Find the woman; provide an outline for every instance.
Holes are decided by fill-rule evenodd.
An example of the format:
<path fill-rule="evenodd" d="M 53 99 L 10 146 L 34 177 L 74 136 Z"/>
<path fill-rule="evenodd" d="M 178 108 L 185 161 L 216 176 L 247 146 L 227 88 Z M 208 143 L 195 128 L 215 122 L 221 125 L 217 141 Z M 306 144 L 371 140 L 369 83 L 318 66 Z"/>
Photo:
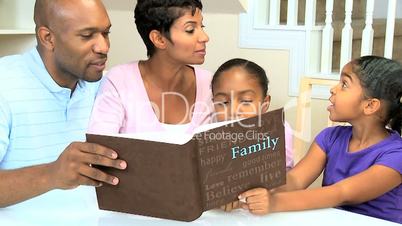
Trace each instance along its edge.
<path fill-rule="evenodd" d="M 209 122 L 212 109 L 210 85 L 211 77 L 210 72 L 189 66 L 203 64 L 206 51 L 206 43 L 210 40 L 203 29 L 202 18 L 202 3 L 198 0 L 138 0 L 135 10 L 135 21 L 138 31 L 146 45 L 148 58 L 145 60 L 117 66 L 111 69 L 101 86 L 94 107 L 88 132 L 101 134 L 157 132 L 170 131 L 189 134 L 200 125 Z"/>

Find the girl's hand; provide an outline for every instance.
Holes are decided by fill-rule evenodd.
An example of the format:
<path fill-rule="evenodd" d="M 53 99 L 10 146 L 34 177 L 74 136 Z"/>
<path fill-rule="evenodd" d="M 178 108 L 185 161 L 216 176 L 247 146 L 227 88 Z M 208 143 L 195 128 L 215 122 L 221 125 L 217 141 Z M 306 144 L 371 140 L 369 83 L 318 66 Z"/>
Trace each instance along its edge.
<path fill-rule="evenodd" d="M 240 204 L 241 208 L 248 210 L 249 210 L 250 213 L 258 215 L 262 215 L 272 212 L 270 211 L 271 203 L 271 194 L 267 189 L 263 188 L 256 188 L 247 191 L 239 195 Z"/>
<path fill-rule="evenodd" d="M 233 210 L 234 209 L 240 208 L 240 201 L 236 201 L 229 203 L 220 207 L 223 210 L 227 212 L 229 212 Z"/>

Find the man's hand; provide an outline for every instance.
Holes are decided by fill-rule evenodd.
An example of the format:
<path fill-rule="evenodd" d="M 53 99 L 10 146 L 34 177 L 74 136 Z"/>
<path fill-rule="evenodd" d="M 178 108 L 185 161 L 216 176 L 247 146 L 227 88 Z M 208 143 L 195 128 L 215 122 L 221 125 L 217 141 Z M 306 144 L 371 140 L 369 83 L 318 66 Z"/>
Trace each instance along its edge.
<path fill-rule="evenodd" d="M 242 202 L 240 204 L 243 209 L 249 210 L 250 213 L 258 215 L 263 215 L 271 212 L 270 208 L 272 204 L 271 201 L 271 194 L 267 189 L 263 188 L 256 188 L 247 191 L 239 195 L 239 200 L 244 200 L 244 202 L 240 201 Z"/>
<path fill-rule="evenodd" d="M 117 159 L 118 156 L 116 152 L 103 146 L 97 144 L 82 142 L 73 142 L 63 152 L 56 161 L 50 164 L 51 183 L 53 184 L 55 188 L 62 189 L 70 189 L 82 185 L 101 186 L 103 182 L 114 185 L 118 184 L 119 180 L 118 178 L 107 174 L 98 169 L 92 167 L 92 165 L 98 165 L 116 168 L 117 169 L 124 169 L 128 166 L 125 161 Z"/>

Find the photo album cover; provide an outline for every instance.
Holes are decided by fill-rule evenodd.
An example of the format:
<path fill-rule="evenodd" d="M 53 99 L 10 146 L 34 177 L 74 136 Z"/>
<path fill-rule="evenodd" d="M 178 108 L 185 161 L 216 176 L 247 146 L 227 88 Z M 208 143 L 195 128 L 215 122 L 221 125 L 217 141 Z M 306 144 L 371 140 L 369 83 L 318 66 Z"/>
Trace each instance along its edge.
<path fill-rule="evenodd" d="M 105 172 L 118 177 L 120 181 L 118 185 L 114 186 L 106 184 L 96 188 L 99 209 L 184 221 L 192 221 L 201 216 L 204 211 L 219 207 L 236 200 L 239 194 L 250 189 L 260 187 L 271 189 L 286 183 L 284 116 L 283 109 L 278 109 L 258 116 L 241 120 L 221 123 L 214 123 L 199 127 L 195 133 L 189 136 L 163 133 L 101 135 L 87 134 L 87 142 L 96 143 L 110 148 L 116 151 L 120 158 L 127 162 L 127 170 L 119 170 L 107 167 L 95 166 Z"/>

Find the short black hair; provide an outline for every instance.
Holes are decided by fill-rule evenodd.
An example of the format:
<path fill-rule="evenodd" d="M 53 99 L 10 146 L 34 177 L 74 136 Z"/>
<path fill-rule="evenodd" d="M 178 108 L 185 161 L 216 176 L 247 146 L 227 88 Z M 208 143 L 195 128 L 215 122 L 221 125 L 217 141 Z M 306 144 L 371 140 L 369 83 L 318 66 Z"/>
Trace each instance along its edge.
<path fill-rule="evenodd" d="M 265 98 L 266 97 L 268 93 L 268 89 L 269 81 L 265 71 L 262 67 L 255 63 L 251 61 L 244 59 L 239 58 L 235 58 L 227 61 L 220 66 L 214 74 L 211 84 L 211 88 L 213 93 L 214 91 L 214 85 L 222 73 L 234 67 L 239 67 L 245 70 L 257 80 L 263 93 L 263 97 Z"/>
<path fill-rule="evenodd" d="M 401 134 L 402 120 L 402 66 L 399 62 L 378 56 L 364 56 L 352 61 L 353 71 L 358 77 L 363 88 L 365 97 L 368 98 L 376 98 L 385 102 L 387 111 L 385 120 L 385 124 L 392 128 L 394 130 Z"/>
<path fill-rule="evenodd" d="M 170 29 L 175 20 L 184 15 L 186 11 L 191 10 L 192 15 L 194 15 L 197 8 L 202 11 L 202 4 L 200 0 L 138 0 L 134 12 L 135 23 L 138 31 L 146 46 L 147 50 L 147 56 L 152 57 L 155 52 L 155 47 L 152 42 L 149 38 L 149 35 L 152 30 L 157 30 L 163 35 L 170 40 Z"/>

